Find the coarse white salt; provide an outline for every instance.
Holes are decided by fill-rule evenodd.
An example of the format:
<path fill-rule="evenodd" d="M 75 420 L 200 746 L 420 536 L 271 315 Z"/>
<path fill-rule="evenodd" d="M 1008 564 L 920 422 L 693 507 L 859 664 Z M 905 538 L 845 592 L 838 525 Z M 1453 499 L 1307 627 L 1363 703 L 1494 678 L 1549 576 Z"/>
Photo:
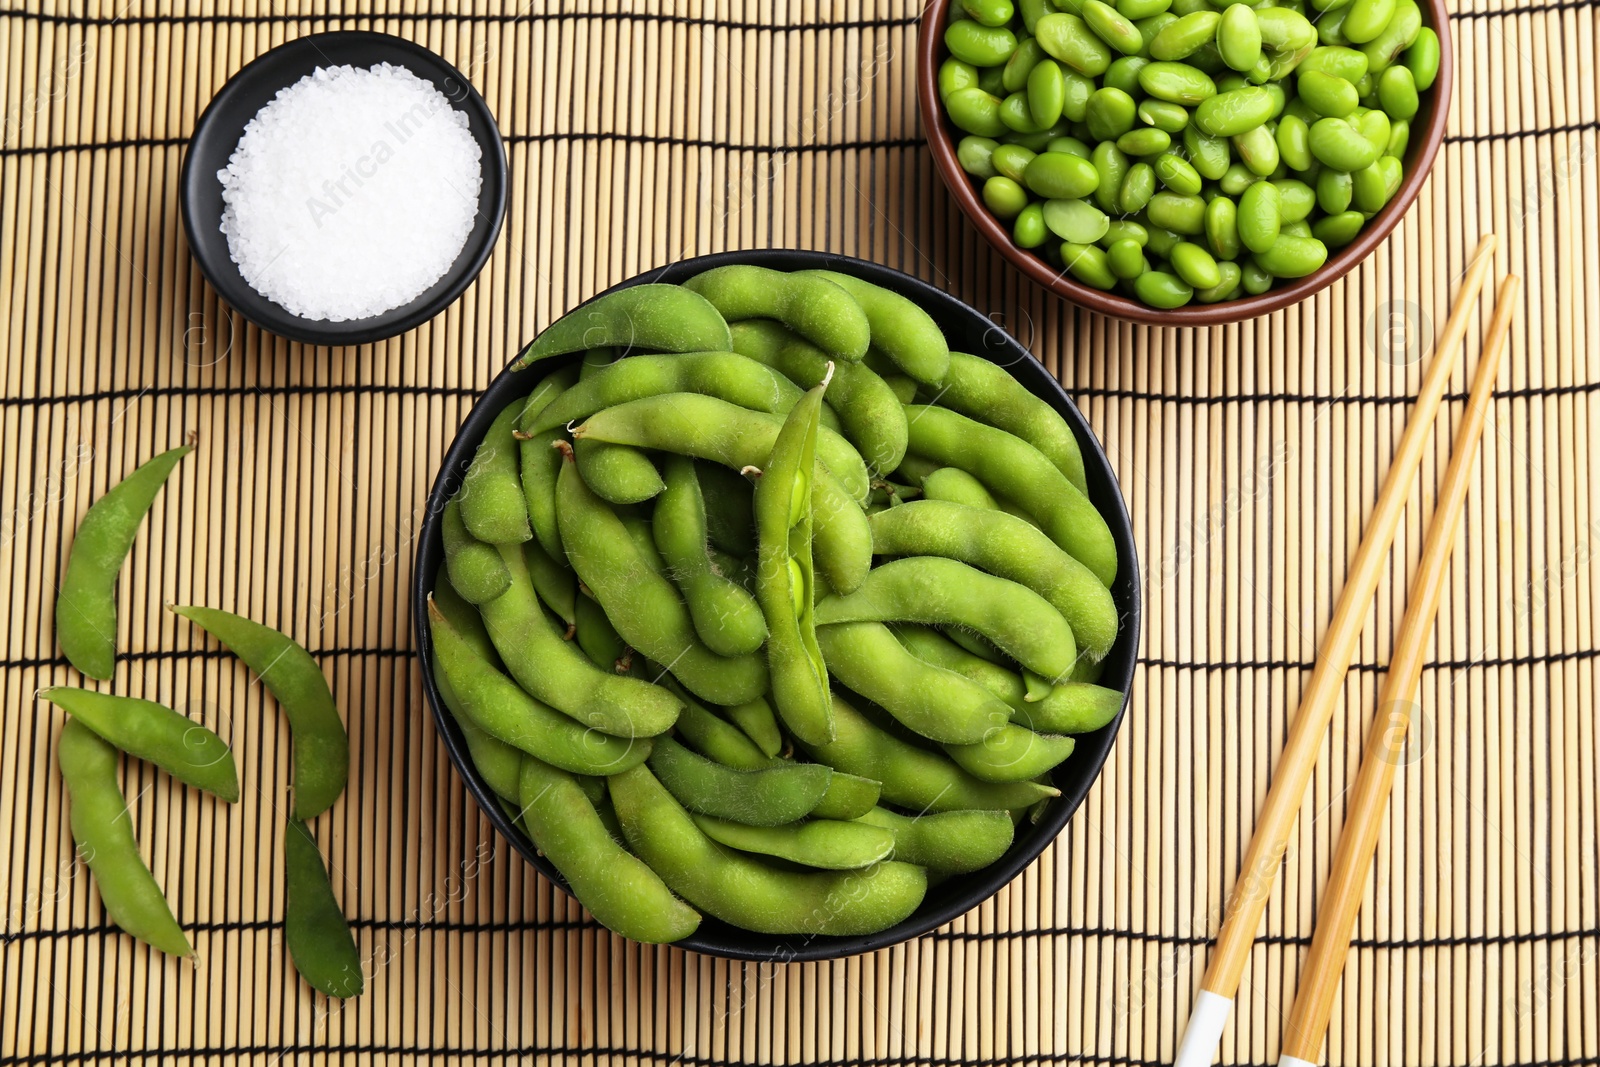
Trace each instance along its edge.
<path fill-rule="evenodd" d="M 218 172 L 225 204 L 220 226 L 243 277 L 257 291 L 296 316 L 311 320 L 345 321 L 377 315 L 410 302 L 442 278 L 459 255 L 474 225 L 482 183 L 481 150 L 466 119 L 434 85 L 400 66 L 384 63 L 365 70 L 348 65 L 320 68 L 281 91 L 250 120 L 226 168 Z"/>

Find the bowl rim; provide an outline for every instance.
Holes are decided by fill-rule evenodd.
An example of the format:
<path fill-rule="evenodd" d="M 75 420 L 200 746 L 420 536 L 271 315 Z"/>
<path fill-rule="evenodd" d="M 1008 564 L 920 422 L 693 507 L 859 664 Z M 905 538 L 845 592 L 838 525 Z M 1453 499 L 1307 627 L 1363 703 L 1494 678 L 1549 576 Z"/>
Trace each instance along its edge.
<path fill-rule="evenodd" d="M 300 36 L 264 51 L 231 75 L 202 111 L 186 143 L 179 184 L 180 207 L 189 254 L 222 302 L 267 333 L 310 344 L 333 346 L 357 345 L 386 340 L 422 325 L 452 305 L 478 277 L 497 244 L 504 222 L 508 201 L 508 166 L 503 134 L 483 95 L 460 70 L 438 53 L 405 38 L 372 30 L 335 30 Z M 445 276 L 451 282 L 431 299 L 414 305 L 392 321 L 374 325 L 372 321 L 401 310 L 397 307 L 379 316 L 344 321 L 308 320 L 292 314 L 253 289 L 229 260 L 230 271 L 212 260 L 210 239 L 198 240 L 197 199 L 204 176 L 197 171 L 194 147 L 207 137 L 222 136 L 210 128 L 235 98 L 243 94 L 270 64 L 301 51 L 361 44 L 387 48 L 411 58 L 416 65 L 401 62 L 416 75 L 453 79 L 463 88 L 462 99 L 451 99 L 451 106 L 469 113 L 493 134 L 493 150 L 483 152 L 483 179 L 478 211 L 490 211 L 490 226 L 475 246 L 472 234 Z"/>
<path fill-rule="evenodd" d="M 1063 796 L 1052 801 L 1040 823 L 1021 826 L 1012 847 L 996 864 L 946 883 L 960 890 L 927 899 L 902 923 L 873 935 L 792 937 L 754 934 L 706 917 L 697 933 L 672 945 L 722 958 L 785 962 L 841 958 L 890 946 L 923 935 L 980 905 L 1023 872 L 1059 835 L 1098 778 L 1127 712 L 1142 634 L 1142 584 L 1132 524 L 1116 475 L 1097 436 L 1060 383 L 1016 340 L 963 300 L 891 267 L 818 251 L 767 249 L 711 254 L 652 269 L 612 287 L 605 292 L 647 282 L 679 280 L 716 266 L 747 262 L 787 270 L 815 267 L 843 271 L 936 304 L 935 318 L 961 319 L 991 350 L 983 352 L 1062 414 L 1080 441 L 1092 498 L 1113 532 L 1121 561 L 1113 590 L 1123 622 L 1099 683 L 1123 691 L 1123 704 L 1116 717 L 1098 731 L 1080 736 L 1073 756 L 1055 775 Z M 489 424 L 504 405 L 522 394 L 538 379 L 513 372 L 508 364 L 477 399 L 442 461 L 429 492 L 413 564 L 412 591 L 413 634 L 426 698 L 448 753 L 486 817 L 523 857 L 565 892 L 569 892 L 561 876 L 510 818 L 473 764 L 460 728 L 441 701 L 433 675 L 427 619 L 428 595 L 443 557 L 439 516 L 449 495 L 455 490 Z M 576 354 L 543 362 L 541 375 L 582 358 Z"/>
<path fill-rule="evenodd" d="M 958 164 L 952 128 L 945 119 L 937 85 L 937 69 L 947 53 L 942 31 L 952 0 L 929 0 L 919 27 L 917 83 L 920 121 L 941 178 L 967 219 L 1004 258 L 1043 287 L 1080 306 L 1113 317 L 1158 326 L 1212 326 L 1244 321 L 1299 303 L 1337 281 L 1364 260 L 1390 235 L 1421 191 L 1444 139 L 1454 82 L 1453 44 L 1444 0 L 1418 0 L 1440 40 L 1440 68 L 1432 88 L 1413 122 L 1406 172 L 1399 190 L 1352 243 L 1333 252 L 1321 269 L 1260 294 L 1207 305 L 1189 304 L 1177 309 L 1158 309 L 1117 293 L 1095 289 L 1054 268 L 1042 257 L 1015 244 L 1008 228 L 984 206 L 974 182 Z M 1419 119 L 1426 136 L 1418 140 Z"/>

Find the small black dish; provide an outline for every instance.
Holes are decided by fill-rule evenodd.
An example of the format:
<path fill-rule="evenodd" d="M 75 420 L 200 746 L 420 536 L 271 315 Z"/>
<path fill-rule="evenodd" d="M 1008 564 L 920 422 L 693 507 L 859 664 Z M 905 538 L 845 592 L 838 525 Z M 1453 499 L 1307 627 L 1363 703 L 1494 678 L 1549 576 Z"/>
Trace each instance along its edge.
<path fill-rule="evenodd" d="M 899 925 L 869 936 L 776 936 L 753 933 L 705 916 L 695 935 L 675 943 L 679 947 L 726 958 L 782 962 L 839 958 L 892 946 L 928 932 L 979 906 L 1036 859 L 1070 820 L 1102 768 L 1126 712 L 1126 696 L 1131 690 L 1141 629 L 1141 591 L 1131 523 L 1111 465 L 1086 420 L 1059 383 L 1018 342 L 979 311 L 946 292 L 893 269 L 860 260 L 815 251 L 753 250 L 710 255 L 658 268 L 619 284 L 616 289 L 648 282 L 678 283 L 713 267 L 746 262 L 783 271 L 826 269 L 853 275 L 911 298 L 932 316 L 955 349 L 980 355 L 1006 368 L 1024 386 L 1058 410 L 1080 440 L 1090 496 L 1110 526 L 1122 562 L 1112 592 L 1122 620 L 1120 634 L 1105 660 L 1100 684 L 1125 693 L 1123 713 L 1101 730 L 1079 737 L 1075 752 L 1052 775 L 1062 795 L 1049 804 L 1038 824 L 1023 819 L 1009 852 L 988 868 L 932 886 L 920 907 Z M 432 670 L 426 602 L 443 559 L 440 518 L 445 502 L 454 493 L 496 414 L 514 399 L 525 396 L 540 378 L 582 356 L 543 361 L 523 372 L 502 371 L 474 406 L 446 455 L 429 496 L 414 566 L 412 612 L 425 692 L 448 751 L 486 816 L 523 856 L 549 879 L 565 888 L 562 877 L 507 814 L 474 765 L 461 730 L 439 696 Z"/>
<path fill-rule="evenodd" d="M 490 255 L 504 219 L 507 200 L 507 162 L 500 131 L 488 105 L 464 75 L 438 55 L 401 37 L 365 31 L 338 31 L 302 37 L 271 50 L 246 65 L 226 83 L 201 115 L 190 140 L 181 175 L 181 210 L 190 248 L 202 271 L 224 301 L 262 329 L 294 340 L 321 345 L 353 345 L 389 339 L 429 320 L 454 302 L 478 275 Z M 385 62 L 404 67 L 437 87 L 466 118 L 482 150 L 483 179 L 476 222 L 454 264 L 440 280 L 411 302 L 376 316 L 339 322 L 299 318 L 263 296 L 245 281 L 230 255 L 227 238 L 219 229 L 223 210 L 222 187 L 215 174 L 226 166 L 251 119 L 280 91 L 321 67 L 345 65 L 367 68 Z"/>

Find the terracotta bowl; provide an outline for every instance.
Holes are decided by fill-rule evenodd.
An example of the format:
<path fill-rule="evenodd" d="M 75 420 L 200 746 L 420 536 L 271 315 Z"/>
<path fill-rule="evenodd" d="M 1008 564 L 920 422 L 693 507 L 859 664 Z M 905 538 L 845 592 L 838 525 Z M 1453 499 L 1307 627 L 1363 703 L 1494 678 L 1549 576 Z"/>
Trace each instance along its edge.
<path fill-rule="evenodd" d="M 921 120 L 937 167 L 957 204 L 983 237 L 1017 268 L 1044 287 L 1078 305 L 1111 316 L 1154 325 L 1173 326 L 1206 326 L 1236 322 L 1266 314 L 1302 301 L 1339 279 L 1367 257 L 1392 231 L 1418 195 L 1443 140 L 1453 83 L 1453 49 L 1444 0 L 1418 0 L 1428 25 L 1439 33 L 1441 52 L 1439 75 L 1412 121 L 1403 182 L 1391 201 L 1364 227 L 1355 242 L 1332 253 L 1323 267 L 1308 276 L 1275 286 L 1263 294 L 1206 305 L 1191 304 L 1174 310 L 1158 309 L 1121 294 L 1091 288 L 1051 265 L 1044 257 L 1014 244 L 1009 227 L 990 212 L 980 197 L 980 183 L 962 169 L 956 157 L 956 143 L 964 134 L 947 120 L 937 89 L 937 70 L 949 53 L 942 40 L 951 0 L 930 0 L 923 16 L 918 45 L 918 89 Z"/>

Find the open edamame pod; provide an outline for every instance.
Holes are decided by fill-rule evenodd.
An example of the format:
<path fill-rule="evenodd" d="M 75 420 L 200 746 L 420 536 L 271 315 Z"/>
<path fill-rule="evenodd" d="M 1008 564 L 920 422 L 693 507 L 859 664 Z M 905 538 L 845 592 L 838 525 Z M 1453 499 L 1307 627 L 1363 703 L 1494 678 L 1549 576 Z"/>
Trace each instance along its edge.
<path fill-rule="evenodd" d="M 903 405 L 885 380 L 865 364 L 836 362 L 825 407 L 837 412 L 844 435 L 857 447 L 872 472 L 889 473 L 898 466 L 906 450 L 907 427 Z M 827 372 L 828 358 L 825 353 L 772 320 L 752 320 L 732 325 L 733 349 L 778 371 L 801 388 L 810 389 L 820 383 Z"/>
<path fill-rule="evenodd" d="M 966 873 L 984 868 L 999 859 L 1011 845 L 1016 827 L 1007 812 L 992 810 L 961 810 L 908 816 L 875 806 L 860 818 L 861 822 L 890 830 L 894 837 L 893 858 L 948 874 Z"/>
<path fill-rule="evenodd" d="M 909 729 L 932 740 L 954 744 L 979 743 L 993 731 L 1006 725 L 1011 715 L 1007 706 L 991 693 L 962 676 L 927 663 L 910 654 L 888 628 L 877 622 L 850 622 L 818 627 L 817 636 L 829 671 L 840 683 L 881 707 Z M 841 768 L 868 777 L 878 777 L 873 768 L 852 766 Z M 813 751 L 825 746 L 796 738 Z"/>
<path fill-rule="evenodd" d="M 683 392 L 710 394 L 735 405 L 769 413 L 786 412 L 801 395 L 797 386 L 762 363 L 731 351 L 669 355 L 642 355 L 620 360 L 586 378 L 560 396 L 525 426 L 532 433 L 554 430 L 583 419 L 609 406 L 654 395 Z"/>
<path fill-rule="evenodd" d="M 976 508 L 943 500 L 912 501 L 871 516 L 875 554 L 890 556 L 941 556 L 955 559 L 1023 585 L 1046 599 L 1069 624 L 1080 650 L 1097 659 L 1105 655 L 1116 638 L 1119 622 L 1116 605 L 1109 591 L 1088 568 L 1056 545 L 1047 535 L 1026 521 L 998 510 Z"/>
<path fill-rule="evenodd" d="M 36 695 L 56 705 L 122 751 L 158 766 L 176 779 L 212 793 L 231 804 L 239 799 L 239 787 L 234 758 L 227 744 L 211 730 L 168 707 L 148 701 L 68 687 L 48 687 Z"/>
<path fill-rule="evenodd" d="M 171 610 L 195 623 L 225 645 L 263 681 L 290 722 L 294 753 L 292 779 L 295 818 L 309 820 L 329 809 L 345 788 L 349 770 L 349 740 L 330 688 L 318 664 L 302 646 L 278 631 L 249 619 L 216 609 L 194 606 L 171 606 Z"/>
<path fill-rule="evenodd" d="M 551 559 L 560 560 L 565 558 L 556 521 L 555 502 L 555 481 L 560 468 L 560 457 L 554 449 L 554 442 L 565 438 L 564 430 L 558 427 L 536 433 L 525 429 L 548 405 L 579 380 L 579 367 L 569 366 L 553 372 L 540 382 L 523 413 L 524 424 L 515 434 L 521 445 L 519 470 L 525 505 L 534 536 Z"/>
<path fill-rule="evenodd" d="M 524 828 L 542 853 L 555 865 L 580 903 L 608 928 L 633 940 L 649 943 L 665 943 L 679 940 L 697 930 L 701 915 L 675 897 L 659 876 L 642 860 L 626 851 L 614 838 L 593 803 L 575 778 L 530 756 L 522 761 L 520 812 Z"/>
<path fill-rule="evenodd" d="M 882 782 L 882 800 L 910 811 L 933 812 L 970 809 L 1023 810 L 1046 798 L 1059 796 L 1059 789 L 1036 782 L 987 783 L 969 774 L 948 757 L 895 736 L 877 726 L 836 692 L 834 696 L 836 739 L 825 746 L 802 746 L 818 761 L 846 773 L 875 778 Z"/>
<path fill-rule="evenodd" d="M 1078 656 L 1071 627 L 1049 601 L 1021 584 L 983 572 L 957 560 L 934 556 L 908 556 L 875 567 L 855 594 L 825 598 L 816 606 L 817 625 L 860 622 L 913 622 L 960 627 L 977 632 L 1028 669 L 1054 681 L 1067 678 Z"/>
<path fill-rule="evenodd" d="M 756 318 L 775 319 L 839 360 L 858 361 L 864 356 L 872 334 L 868 316 L 852 296 L 827 277 L 816 277 L 813 272 L 784 272 L 754 265 L 738 264 L 711 269 L 687 281 L 684 287 L 704 296 L 729 323 Z"/>
<path fill-rule="evenodd" d="M 833 282 L 852 296 L 864 312 L 869 325 L 872 347 L 885 356 L 899 369 L 920 383 L 931 385 L 942 381 L 948 369 L 949 351 L 944 335 L 930 315 L 910 299 L 875 284 L 841 273 L 823 270 L 798 271 L 793 277 L 816 277 Z"/>
<path fill-rule="evenodd" d="M 787 934 L 863 935 L 891 927 L 913 913 L 925 895 L 927 880 L 923 869 L 906 863 L 880 862 L 864 870 L 832 872 L 797 872 L 780 869 L 719 845 L 706 836 L 647 768 L 640 767 L 612 777 L 609 786 L 615 809 L 630 846 L 678 895 L 707 914 L 758 933 Z"/>
<path fill-rule="evenodd" d="M 192 955 L 192 949 L 154 877 L 139 854 L 126 801 L 117 781 L 117 751 L 86 725 L 72 718 L 63 725 L 57 748 L 58 765 L 67 791 L 70 828 L 79 855 L 93 874 L 107 917 L 126 933 L 166 953 L 180 957 Z"/>
<path fill-rule="evenodd" d="M 436 661 L 465 717 L 491 736 L 562 769 L 576 773 L 602 776 L 643 761 L 650 753 L 650 740 L 643 736 L 620 736 L 595 730 L 545 705 L 491 666 L 454 629 L 430 599 L 429 619 L 430 636 Z"/>
<path fill-rule="evenodd" d="M 297 971 L 317 990 L 331 997 L 347 998 L 359 995 L 365 986 L 359 953 L 348 923 L 332 891 L 329 875 L 309 829 L 298 819 L 290 819 L 286 827 L 284 852 L 285 872 L 285 941 Z"/>
<path fill-rule="evenodd" d="M 610 664 L 597 664 L 565 638 L 565 632 L 545 612 L 533 588 L 520 552 L 512 548 L 502 550 L 513 581 L 505 594 L 480 606 L 480 615 L 511 676 L 532 696 L 586 726 L 620 738 L 650 737 L 672 728 L 682 703 L 669 691 L 642 679 L 618 674 Z"/>
<path fill-rule="evenodd" d="M 728 351 L 731 346 L 726 320 L 702 297 L 683 286 L 651 283 L 632 286 L 600 295 L 554 322 L 523 351 L 513 368 L 520 370 L 538 360 L 599 347 L 636 348 L 669 352 Z"/>
<path fill-rule="evenodd" d="M 766 691 L 769 683 L 766 661 L 753 653 L 727 658 L 711 652 L 696 634 L 691 616 L 677 590 L 640 552 L 625 524 L 583 481 L 563 444 L 562 450 L 569 458 L 558 478 L 558 519 L 570 563 L 627 643 L 666 668 L 688 689 L 714 704 L 735 704 L 758 697 Z"/>
<path fill-rule="evenodd" d="M 980 480 L 991 491 L 1014 502 L 1035 519 L 1056 544 L 1083 563 L 1108 587 L 1114 580 L 1118 564 L 1117 549 L 1109 528 L 1092 503 L 1036 448 L 1012 434 L 937 406 L 914 405 L 907 409 L 910 431 L 909 450 L 943 465 L 961 468 Z"/>
<path fill-rule="evenodd" d="M 769 635 L 767 653 L 772 692 L 778 713 L 793 734 L 812 743 L 823 743 L 832 738 L 830 698 L 826 667 L 816 638 L 814 608 L 816 594 L 812 550 L 814 517 L 813 500 L 816 467 L 815 448 L 821 399 L 832 377 L 831 369 L 791 412 L 772 448 L 755 489 L 754 506 L 759 548 L 756 595 L 765 617 Z"/>
<path fill-rule="evenodd" d="M 656 502 L 651 526 L 654 541 L 688 607 L 696 633 L 711 651 L 722 656 L 736 656 L 756 652 L 767 638 L 767 626 L 761 608 L 751 594 L 715 567 L 709 554 L 705 505 L 693 460 L 684 456 L 669 456 L 665 465 L 665 490 Z"/>
<path fill-rule="evenodd" d="M 827 791 L 832 775 L 831 768 L 818 764 L 774 760 L 764 768 L 743 770 L 730 767 L 692 752 L 669 736 L 658 740 L 648 762 L 654 774 L 675 798 L 691 811 L 754 826 L 776 826 L 802 819 L 813 811 Z"/>
<path fill-rule="evenodd" d="M 1072 754 L 1076 744 L 1072 737 L 1039 734 L 1022 726 L 1007 724 L 976 745 L 945 745 L 946 752 L 969 773 L 982 780 L 990 782 L 1015 782 L 1032 780 L 1048 772 Z"/>
<path fill-rule="evenodd" d="M 1004 368 L 986 359 L 965 353 L 951 352 L 948 372 L 936 387 L 926 390 L 936 403 L 1013 434 L 1037 448 L 1081 491 L 1087 491 L 1084 463 L 1077 438 L 1054 408 L 1033 394 Z"/>
<path fill-rule="evenodd" d="M 757 827 L 696 814 L 693 821 L 708 837 L 727 847 L 749 853 L 772 856 L 808 867 L 825 870 L 847 870 L 863 868 L 889 858 L 894 848 L 894 835 L 884 828 L 848 821 L 814 819 L 775 827 Z"/>
<path fill-rule="evenodd" d="M 737 471 L 747 467 L 764 468 L 784 421 L 697 394 L 667 394 L 614 406 L 597 413 L 572 431 L 577 440 L 587 437 L 710 460 Z M 864 511 L 857 502 L 866 498 L 868 485 L 859 496 L 853 496 L 830 471 L 818 470 L 813 491 L 815 564 L 835 591 L 848 592 L 859 586 L 871 566 L 871 536 Z"/>
<path fill-rule="evenodd" d="M 519 482 L 518 452 L 513 434 L 526 403 L 514 401 L 503 408 L 493 421 L 463 478 L 462 485 L 456 499 L 460 502 L 462 520 L 468 532 L 480 541 L 491 544 L 520 543 L 532 537 L 526 505 Z"/>
<path fill-rule="evenodd" d="M 146 462 L 95 502 L 87 511 L 74 537 L 70 555 L 63 573 L 54 611 L 57 639 L 67 660 L 84 675 L 103 680 L 112 678 L 115 667 L 117 616 L 115 597 L 117 575 L 130 550 L 137 530 L 162 485 L 178 462 L 194 448 L 186 444 L 160 454 Z"/>

